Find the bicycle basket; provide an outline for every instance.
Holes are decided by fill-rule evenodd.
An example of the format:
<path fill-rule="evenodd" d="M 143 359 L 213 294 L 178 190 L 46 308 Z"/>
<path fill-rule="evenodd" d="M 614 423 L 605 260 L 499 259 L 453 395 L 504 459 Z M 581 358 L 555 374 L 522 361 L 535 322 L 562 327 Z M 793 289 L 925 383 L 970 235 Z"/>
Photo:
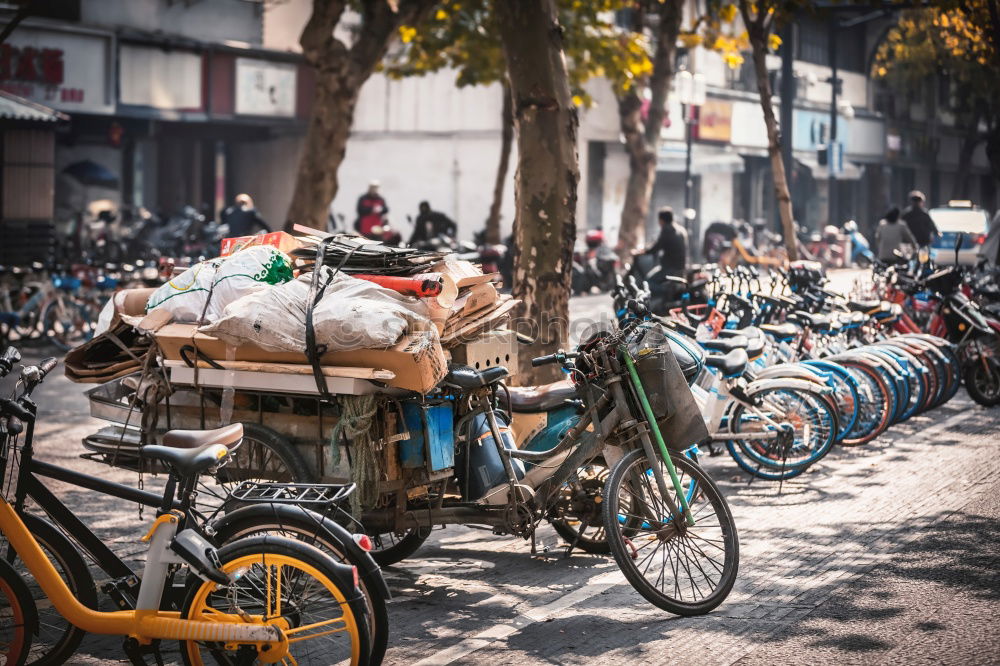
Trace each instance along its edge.
<path fill-rule="evenodd" d="M 672 351 L 668 336 L 659 326 L 651 326 L 644 331 L 641 339 L 630 344 L 630 351 L 634 356 L 638 375 L 664 440 L 670 450 L 681 451 L 708 438 L 709 434 L 700 410 L 694 399 L 684 373 Z"/>

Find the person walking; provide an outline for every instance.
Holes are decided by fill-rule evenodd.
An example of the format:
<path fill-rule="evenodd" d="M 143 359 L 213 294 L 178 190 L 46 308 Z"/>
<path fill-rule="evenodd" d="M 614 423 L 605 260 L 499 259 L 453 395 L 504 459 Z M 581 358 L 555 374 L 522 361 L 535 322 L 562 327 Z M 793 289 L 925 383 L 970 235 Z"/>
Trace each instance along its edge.
<path fill-rule="evenodd" d="M 660 226 L 660 233 L 655 243 L 644 252 L 648 254 L 659 254 L 661 267 L 664 274 L 684 277 L 688 264 L 688 235 L 684 227 L 676 223 L 672 209 L 668 207 L 662 207 L 658 212 L 658 219 Z"/>
<path fill-rule="evenodd" d="M 905 223 L 900 222 L 900 210 L 893 206 L 879 223 L 875 233 L 877 255 L 879 260 L 888 263 L 897 263 L 900 258 L 895 254 L 895 250 L 901 250 L 904 243 L 913 246 L 917 246 L 917 242 L 909 228 Z"/>
<path fill-rule="evenodd" d="M 454 241 L 457 233 L 457 224 L 445 214 L 431 209 L 428 201 L 421 201 L 419 205 L 419 213 L 415 221 L 413 232 L 409 241 L 409 246 L 415 246 L 419 243 L 425 243 L 441 236 L 446 236 Z"/>
<path fill-rule="evenodd" d="M 259 231 L 270 232 L 271 228 L 258 212 L 250 195 L 242 193 L 235 197 L 234 204 L 226 208 L 221 215 L 221 222 L 229 226 L 229 237 L 240 237 L 254 234 Z"/>
<path fill-rule="evenodd" d="M 381 228 L 385 216 L 389 211 L 385 199 L 379 194 L 380 182 L 371 180 L 367 191 L 357 201 L 357 218 L 355 222 L 355 230 L 360 234 L 368 238 L 375 238 L 381 241 L 381 235 L 375 232 L 375 227 Z"/>
<path fill-rule="evenodd" d="M 915 190 L 910 192 L 909 197 L 910 204 L 905 210 L 901 216 L 915 239 L 918 246 L 925 247 L 930 245 L 939 232 L 933 220 L 924 208 L 925 198 L 922 192 Z"/>

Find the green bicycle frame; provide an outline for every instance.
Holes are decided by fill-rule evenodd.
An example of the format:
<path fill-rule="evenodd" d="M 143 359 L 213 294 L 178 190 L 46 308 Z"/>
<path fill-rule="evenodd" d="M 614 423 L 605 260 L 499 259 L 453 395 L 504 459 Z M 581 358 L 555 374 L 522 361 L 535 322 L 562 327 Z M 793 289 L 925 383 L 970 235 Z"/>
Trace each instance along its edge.
<path fill-rule="evenodd" d="M 675 468 L 641 382 L 633 359 L 628 351 L 622 346 L 621 351 L 632 383 L 638 396 L 645 415 L 666 466 L 674 488 L 678 495 L 688 526 L 694 526 L 695 522 Z"/>

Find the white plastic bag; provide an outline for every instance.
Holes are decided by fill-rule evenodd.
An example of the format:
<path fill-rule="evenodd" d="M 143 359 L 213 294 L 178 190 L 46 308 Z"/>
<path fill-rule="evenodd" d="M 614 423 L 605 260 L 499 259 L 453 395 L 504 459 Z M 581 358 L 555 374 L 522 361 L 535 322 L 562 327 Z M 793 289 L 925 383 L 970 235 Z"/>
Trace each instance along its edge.
<path fill-rule="evenodd" d="M 162 308 L 170 311 L 175 322 L 184 323 L 200 322 L 204 311 L 204 321 L 212 322 L 219 318 L 228 305 L 246 295 L 292 280 L 291 266 L 287 255 L 270 246 L 254 246 L 240 251 L 228 257 L 207 260 L 193 266 L 157 289 L 147 301 L 147 311 Z"/>
<path fill-rule="evenodd" d="M 330 351 L 392 347 L 410 328 L 422 330 L 431 328 L 425 305 L 420 300 L 341 273 L 331 276 L 332 269 L 323 266 L 320 280 L 330 282 L 312 313 L 316 344 Z M 249 294 L 229 304 L 221 318 L 199 330 L 232 345 L 250 343 L 269 351 L 305 352 L 306 312 L 312 274 L 304 274 L 294 281 Z"/>

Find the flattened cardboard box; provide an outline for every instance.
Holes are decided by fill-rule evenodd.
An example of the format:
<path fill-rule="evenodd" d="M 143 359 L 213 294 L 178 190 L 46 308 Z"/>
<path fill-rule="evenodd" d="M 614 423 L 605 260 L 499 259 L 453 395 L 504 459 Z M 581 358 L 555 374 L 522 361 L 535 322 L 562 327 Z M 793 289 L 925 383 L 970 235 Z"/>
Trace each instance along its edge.
<path fill-rule="evenodd" d="M 394 347 L 383 349 L 363 349 L 348 351 L 329 352 L 321 357 L 321 364 L 351 367 L 363 367 L 390 370 L 397 375 L 386 384 L 423 393 L 434 387 L 446 375 L 447 365 L 444 353 L 433 331 L 418 331 L 403 337 Z M 181 348 L 188 345 L 195 347 L 204 355 L 215 360 L 226 360 L 297 364 L 308 363 L 305 353 L 281 352 L 270 352 L 252 345 L 230 347 L 218 339 L 198 332 L 195 324 L 173 324 L 161 327 L 155 334 L 155 338 L 167 360 L 183 360 L 180 353 Z"/>

